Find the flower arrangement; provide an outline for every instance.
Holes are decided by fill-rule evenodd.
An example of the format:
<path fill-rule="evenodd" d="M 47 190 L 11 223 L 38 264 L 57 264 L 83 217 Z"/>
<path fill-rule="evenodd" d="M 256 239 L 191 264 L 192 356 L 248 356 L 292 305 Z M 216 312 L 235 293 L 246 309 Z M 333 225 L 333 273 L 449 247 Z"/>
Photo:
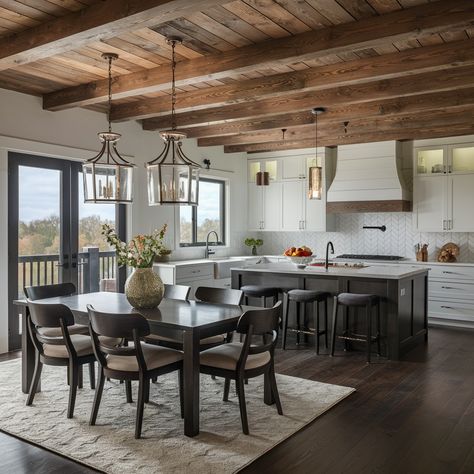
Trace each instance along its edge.
<path fill-rule="evenodd" d="M 114 248 L 117 256 L 117 262 L 119 266 L 129 266 L 135 268 L 148 268 L 152 267 L 155 257 L 167 250 L 163 243 L 163 239 L 167 229 L 166 223 L 160 230 L 156 230 L 151 234 L 140 234 L 133 237 L 131 241 L 127 243 L 121 241 L 113 228 L 107 224 L 102 225 L 102 232 L 108 244 Z"/>

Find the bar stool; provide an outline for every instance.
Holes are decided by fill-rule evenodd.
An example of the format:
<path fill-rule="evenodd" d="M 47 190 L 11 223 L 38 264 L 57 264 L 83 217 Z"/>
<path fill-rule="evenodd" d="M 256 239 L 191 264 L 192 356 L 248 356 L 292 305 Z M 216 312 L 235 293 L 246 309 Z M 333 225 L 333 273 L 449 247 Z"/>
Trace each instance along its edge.
<path fill-rule="evenodd" d="M 245 305 L 248 305 L 248 301 L 249 297 L 261 298 L 262 305 L 265 309 L 266 305 L 266 299 L 270 297 L 273 298 L 272 307 L 276 304 L 278 300 L 278 296 L 282 289 L 276 287 L 272 287 L 257 285 L 245 285 L 239 289 L 244 293 L 245 301 Z"/>
<path fill-rule="evenodd" d="M 321 335 L 325 335 L 325 345 L 328 349 L 328 315 L 327 300 L 331 295 L 327 292 L 312 290 L 296 289 L 286 292 L 286 308 L 283 320 L 282 349 L 285 350 L 287 334 L 288 329 L 297 333 L 297 343 L 300 343 L 300 333 L 307 335 L 315 335 L 315 343 L 316 353 L 319 354 L 320 341 L 319 340 Z M 313 309 L 314 329 L 301 329 L 300 319 L 301 305 L 305 306 L 308 302 L 313 304 Z M 297 329 L 288 328 L 288 321 L 289 307 L 292 300 L 296 303 L 296 309 Z M 324 302 L 324 317 L 325 323 L 324 330 L 320 330 L 320 303 Z"/>
<path fill-rule="evenodd" d="M 367 346 L 367 362 L 370 363 L 371 359 L 371 347 L 373 342 L 377 342 L 377 347 L 378 355 L 380 355 L 380 296 L 369 294 L 342 293 L 334 297 L 334 302 L 332 328 L 331 356 L 334 355 L 336 335 L 338 310 L 339 305 L 345 307 L 344 330 L 343 335 L 337 336 L 345 341 L 347 351 L 347 341 L 357 341 L 366 342 Z M 354 308 L 361 307 L 365 307 L 367 332 L 365 335 L 352 333 L 349 329 L 349 308 Z M 372 336 L 372 317 L 374 305 L 377 308 L 376 315 L 377 335 Z"/>

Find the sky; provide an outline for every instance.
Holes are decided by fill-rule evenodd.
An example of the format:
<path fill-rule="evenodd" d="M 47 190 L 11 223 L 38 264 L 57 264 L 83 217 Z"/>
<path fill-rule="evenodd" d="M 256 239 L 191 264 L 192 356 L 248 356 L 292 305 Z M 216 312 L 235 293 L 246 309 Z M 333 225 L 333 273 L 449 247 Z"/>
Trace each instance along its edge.
<path fill-rule="evenodd" d="M 55 215 L 59 215 L 60 209 L 59 197 L 60 191 L 60 180 L 61 172 L 57 170 L 50 170 L 46 169 L 20 166 L 19 173 L 20 190 L 19 215 L 20 221 L 27 222 L 34 220 L 43 219 Z M 81 218 L 93 215 L 99 215 L 106 219 L 115 221 L 115 206 L 110 204 L 84 204 L 83 199 L 82 173 L 79 177 L 79 217 Z"/>

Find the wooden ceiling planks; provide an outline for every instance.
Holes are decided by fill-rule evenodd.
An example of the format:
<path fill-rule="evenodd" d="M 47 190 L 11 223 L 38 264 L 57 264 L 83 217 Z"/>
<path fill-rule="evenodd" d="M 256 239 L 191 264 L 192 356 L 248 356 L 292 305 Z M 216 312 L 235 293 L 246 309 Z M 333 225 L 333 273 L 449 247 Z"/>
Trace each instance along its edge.
<path fill-rule="evenodd" d="M 159 70 L 169 70 L 170 49 L 166 42 L 166 35 L 177 34 L 185 38 L 185 43 L 177 47 L 178 79 L 186 61 L 201 60 L 206 63 L 242 48 L 242 54 L 263 42 L 294 37 L 340 25 L 355 24 L 406 9 L 425 5 L 430 8 L 428 0 L 234 0 L 217 2 L 200 2 L 201 8 L 195 8 L 162 22 L 158 19 L 141 26 L 134 25 L 118 34 L 100 36 L 37 60 L 23 66 L 13 63 L 11 69 L 0 71 L 0 86 L 37 95 L 61 94 L 66 89 L 88 90 L 106 82 L 107 66 L 100 57 L 104 51 L 116 52 L 121 57 L 113 66 L 115 95 L 114 108 L 119 120 L 163 115 L 154 122 L 168 126 L 166 112 L 169 108 L 169 73 L 163 73 L 159 79 L 166 81 L 157 87 L 139 87 L 142 79 Z M 459 43 L 461 57 L 468 44 L 467 39 L 474 36 L 474 29 L 468 25 L 471 20 L 466 17 L 466 25 L 447 23 L 445 28 L 423 30 L 426 15 L 419 15 L 417 19 L 423 27 L 409 35 L 364 45 L 356 42 L 344 49 L 311 56 L 280 58 L 266 64 L 257 61 L 249 68 L 229 68 L 221 74 L 202 74 L 179 82 L 178 109 L 190 112 L 199 122 L 188 122 L 186 112 L 179 114 L 192 136 L 200 137 L 226 135 L 278 128 L 287 118 L 289 126 L 305 126 L 309 123 L 308 110 L 281 109 L 283 93 L 298 96 L 298 90 L 267 92 L 258 85 L 267 77 L 294 76 L 296 81 L 299 73 L 328 67 L 364 61 L 376 63 L 382 55 L 406 53 L 412 51 L 428 51 L 431 46 Z M 92 7 L 99 8 L 108 0 L 38 0 L 16 1 L 0 0 L 0 35 L 25 34 L 52 20 Z M 421 106 L 397 81 L 390 79 L 372 87 L 393 87 L 395 96 L 379 90 L 375 91 L 375 101 L 344 107 L 345 95 L 354 93 L 357 97 L 346 99 L 349 105 L 363 92 L 369 98 L 368 86 L 338 90 L 325 120 L 339 120 L 345 113 L 354 120 L 363 113 L 374 113 L 378 104 L 395 116 L 402 110 L 414 111 L 427 106 L 426 99 Z M 469 89 L 465 89 L 464 80 L 455 74 L 449 87 L 453 92 L 451 104 L 448 94 L 437 96 L 446 107 L 459 107 L 463 102 L 470 103 Z M 71 106 L 83 106 L 96 110 L 104 110 L 104 93 L 89 100 L 73 102 Z M 247 104 L 251 116 L 225 117 L 229 106 L 243 107 Z M 418 96 L 445 93 L 434 88 L 429 80 L 424 87 L 416 85 L 414 91 Z M 242 89 L 239 97 L 225 99 L 224 88 L 231 85 L 237 92 L 241 83 Z M 136 83 L 134 91 L 120 90 L 120 84 L 128 80 Z M 145 110 L 145 114 L 118 115 L 119 110 Z M 306 102 L 327 97 L 323 94 L 308 94 Z M 244 95 L 251 81 L 256 83 L 251 95 Z M 442 8 L 459 0 L 446 0 L 438 3 Z M 253 102 L 264 103 L 259 116 Z M 303 103 L 306 92 L 302 92 L 300 102 L 291 100 L 291 104 Z M 274 114 L 267 115 L 273 100 L 275 104 Z M 146 120 L 144 128 L 152 128 L 153 121 Z M 216 104 L 222 104 L 218 114 L 214 115 Z M 215 120 L 203 122 L 206 113 Z M 328 81 L 329 90 L 334 90 L 334 83 Z M 301 91 L 310 91 L 303 83 Z M 440 69 L 450 68 L 450 64 L 444 64 Z M 340 67 L 341 82 L 345 73 Z M 411 74 L 407 69 L 399 74 Z M 454 59 L 453 66 L 461 65 Z M 415 64 L 411 73 L 418 71 Z M 361 82 L 371 80 L 366 76 Z M 155 109 L 145 107 L 154 104 Z"/>

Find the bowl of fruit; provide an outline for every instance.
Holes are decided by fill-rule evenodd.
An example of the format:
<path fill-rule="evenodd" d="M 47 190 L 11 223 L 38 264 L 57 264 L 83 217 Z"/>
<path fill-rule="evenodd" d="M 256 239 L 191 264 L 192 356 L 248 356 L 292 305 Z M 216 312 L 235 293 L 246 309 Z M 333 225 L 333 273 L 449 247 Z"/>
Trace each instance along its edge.
<path fill-rule="evenodd" d="M 295 264 L 299 268 L 304 268 L 310 263 L 311 263 L 314 257 L 312 250 L 306 246 L 300 247 L 291 247 L 285 250 L 284 254 L 288 260 Z"/>

